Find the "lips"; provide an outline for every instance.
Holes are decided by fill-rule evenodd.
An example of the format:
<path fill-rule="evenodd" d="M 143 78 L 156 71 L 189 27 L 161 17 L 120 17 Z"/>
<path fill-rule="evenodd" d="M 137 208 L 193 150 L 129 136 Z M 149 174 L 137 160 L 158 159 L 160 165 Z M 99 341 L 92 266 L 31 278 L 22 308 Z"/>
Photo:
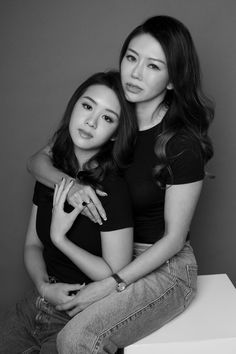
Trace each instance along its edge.
<path fill-rule="evenodd" d="M 94 137 L 93 136 L 92 134 L 88 132 L 83 129 L 79 128 L 81 129 L 78 129 L 79 134 L 82 138 L 86 139 L 90 139 Z"/>
<path fill-rule="evenodd" d="M 135 93 L 135 94 L 140 93 L 143 89 L 140 87 L 136 85 L 130 83 L 126 83 L 125 88 L 126 86 L 126 89 L 128 92 Z"/>

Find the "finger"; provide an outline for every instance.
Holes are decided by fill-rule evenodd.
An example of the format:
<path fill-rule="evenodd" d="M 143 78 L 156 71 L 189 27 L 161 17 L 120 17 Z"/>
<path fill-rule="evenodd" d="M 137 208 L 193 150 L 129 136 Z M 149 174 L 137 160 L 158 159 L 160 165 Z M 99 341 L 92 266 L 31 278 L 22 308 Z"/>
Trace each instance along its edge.
<path fill-rule="evenodd" d="M 74 299 L 75 301 L 75 297 L 72 298 L 72 300 L 70 296 L 70 300 L 64 303 L 60 304 L 56 306 L 56 309 L 60 311 L 70 311 L 74 308 L 75 304 L 74 301 L 75 303 Z"/>
<path fill-rule="evenodd" d="M 105 192 L 98 189 L 96 189 L 96 194 L 100 196 L 107 196 L 109 195 Z"/>
<path fill-rule="evenodd" d="M 106 213 L 103 207 L 101 202 L 95 192 L 91 189 L 89 195 L 90 200 L 92 201 L 96 209 L 96 211 L 99 215 L 100 218 L 100 216 L 105 220 L 107 220 Z M 94 210 L 92 206 L 92 211 L 89 207 L 91 213 L 92 213 L 95 218 L 97 219 L 97 214 L 95 213 L 94 215 Z"/>
<path fill-rule="evenodd" d="M 101 225 L 102 225 L 102 221 L 101 217 L 98 212 L 94 203 L 92 201 L 87 204 L 87 208 L 93 217 L 94 219 L 95 217 L 96 222 L 97 222 Z"/>
<path fill-rule="evenodd" d="M 84 287 L 85 287 L 85 283 L 81 284 L 68 284 L 67 289 L 68 291 L 79 290 Z"/>
<path fill-rule="evenodd" d="M 54 192 L 53 197 L 53 206 L 55 206 L 56 202 L 56 197 L 58 189 L 58 184 L 55 184 Z"/>
<path fill-rule="evenodd" d="M 78 306 L 77 306 L 71 310 L 67 311 L 67 314 L 71 317 L 73 317 L 77 314 L 83 310 Z"/>
<path fill-rule="evenodd" d="M 61 193 L 58 199 L 58 202 L 59 206 L 63 207 L 68 193 L 74 182 L 73 180 L 69 180 L 71 181 L 66 185 L 64 185 L 64 187 L 61 191 Z"/>
<path fill-rule="evenodd" d="M 81 205 L 76 207 L 70 212 L 70 217 L 71 215 L 72 220 L 76 220 L 75 219 L 84 208 L 84 207 L 81 203 Z"/>
<path fill-rule="evenodd" d="M 62 179 L 59 185 L 58 186 L 57 195 L 56 193 L 55 200 L 55 204 L 57 204 L 63 190 L 65 185 L 65 178 L 62 178 Z"/>
<path fill-rule="evenodd" d="M 93 216 L 88 208 L 84 208 L 82 212 L 80 213 L 83 215 L 87 217 L 92 221 L 96 223 L 97 223 L 97 219 Z"/>

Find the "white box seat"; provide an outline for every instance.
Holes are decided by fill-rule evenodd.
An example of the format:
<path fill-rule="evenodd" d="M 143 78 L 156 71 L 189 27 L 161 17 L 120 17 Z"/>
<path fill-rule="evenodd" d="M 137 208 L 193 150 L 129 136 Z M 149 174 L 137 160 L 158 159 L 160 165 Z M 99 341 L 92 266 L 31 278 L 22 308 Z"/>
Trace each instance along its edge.
<path fill-rule="evenodd" d="M 139 341 L 129 346 L 124 349 L 124 354 L 212 354 L 236 354 L 236 290 L 232 283 L 226 274 L 217 274 L 215 275 L 208 275 L 198 276 L 198 292 L 196 297 L 188 308 L 180 315 L 155 332 Z"/>

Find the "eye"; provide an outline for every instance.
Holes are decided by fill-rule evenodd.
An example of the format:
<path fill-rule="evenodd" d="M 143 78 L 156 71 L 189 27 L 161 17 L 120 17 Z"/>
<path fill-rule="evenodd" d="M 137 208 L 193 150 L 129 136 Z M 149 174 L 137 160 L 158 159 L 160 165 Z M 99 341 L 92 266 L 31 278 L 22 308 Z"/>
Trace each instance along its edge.
<path fill-rule="evenodd" d="M 160 70 L 160 68 L 155 64 L 151 63 L 147 66 L 150 68 L 154 70 Z"/>
<path fill-rule="evenodd" d="M 127 53 L 126 58 L 129 62 L 132 62 L 136 61 L 136 60 L 135 56 L 131 55 L 132 54 L 128 54 Z"/>
<path fill-rule="evenodd" d="M 111 123 L 113 122 L 113 120 L 110 116 L 106 115 L 103 115 L 102 117 L 106 122 Z"/>
<path fill-rule="evenodd" d="M 82 103 L 83 108 L 86 110 L 92 110 L 92 106 L 87 103 Z"/>

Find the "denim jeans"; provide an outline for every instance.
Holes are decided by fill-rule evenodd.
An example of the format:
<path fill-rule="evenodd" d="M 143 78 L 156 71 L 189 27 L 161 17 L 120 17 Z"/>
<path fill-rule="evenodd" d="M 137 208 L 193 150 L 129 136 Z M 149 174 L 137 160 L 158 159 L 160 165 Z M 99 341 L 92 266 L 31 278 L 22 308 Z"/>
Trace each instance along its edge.
<path fill-rule="evenodd" d="M 103 354 L 107 353 L 112 354 L 116 352 L 117 348 L 122 348 L 131 344 L 151 333 L 157 330 L 183 311 L 189 305 L 196 293 L 197 275 L 197 266 L 193 251 L 188 241 L 182 250 L 156 270 L 130 285 L 122 292 L 115 292 L 95 303 L 91 305 L 71 319 L 58 335 L 57 341 L 58 350 L 60 354 L 87 354 L 96 353 Z M 135 250 L 142 253 L 146 246 L 139 248 Z"/>
<path fill-rule="evenodd" d="M 38 294 L 36 290 L 32 290 L 11 310 L 7 317 L 7 319 L 0 328 L 0 353 L 3 354 L 53 354 L 58 353 L 56 346 L 56 337 L 58 333 L 64 326 L 70 318 L 66 313 L 57 311 L 51 304 L 46 301 Z"/>

